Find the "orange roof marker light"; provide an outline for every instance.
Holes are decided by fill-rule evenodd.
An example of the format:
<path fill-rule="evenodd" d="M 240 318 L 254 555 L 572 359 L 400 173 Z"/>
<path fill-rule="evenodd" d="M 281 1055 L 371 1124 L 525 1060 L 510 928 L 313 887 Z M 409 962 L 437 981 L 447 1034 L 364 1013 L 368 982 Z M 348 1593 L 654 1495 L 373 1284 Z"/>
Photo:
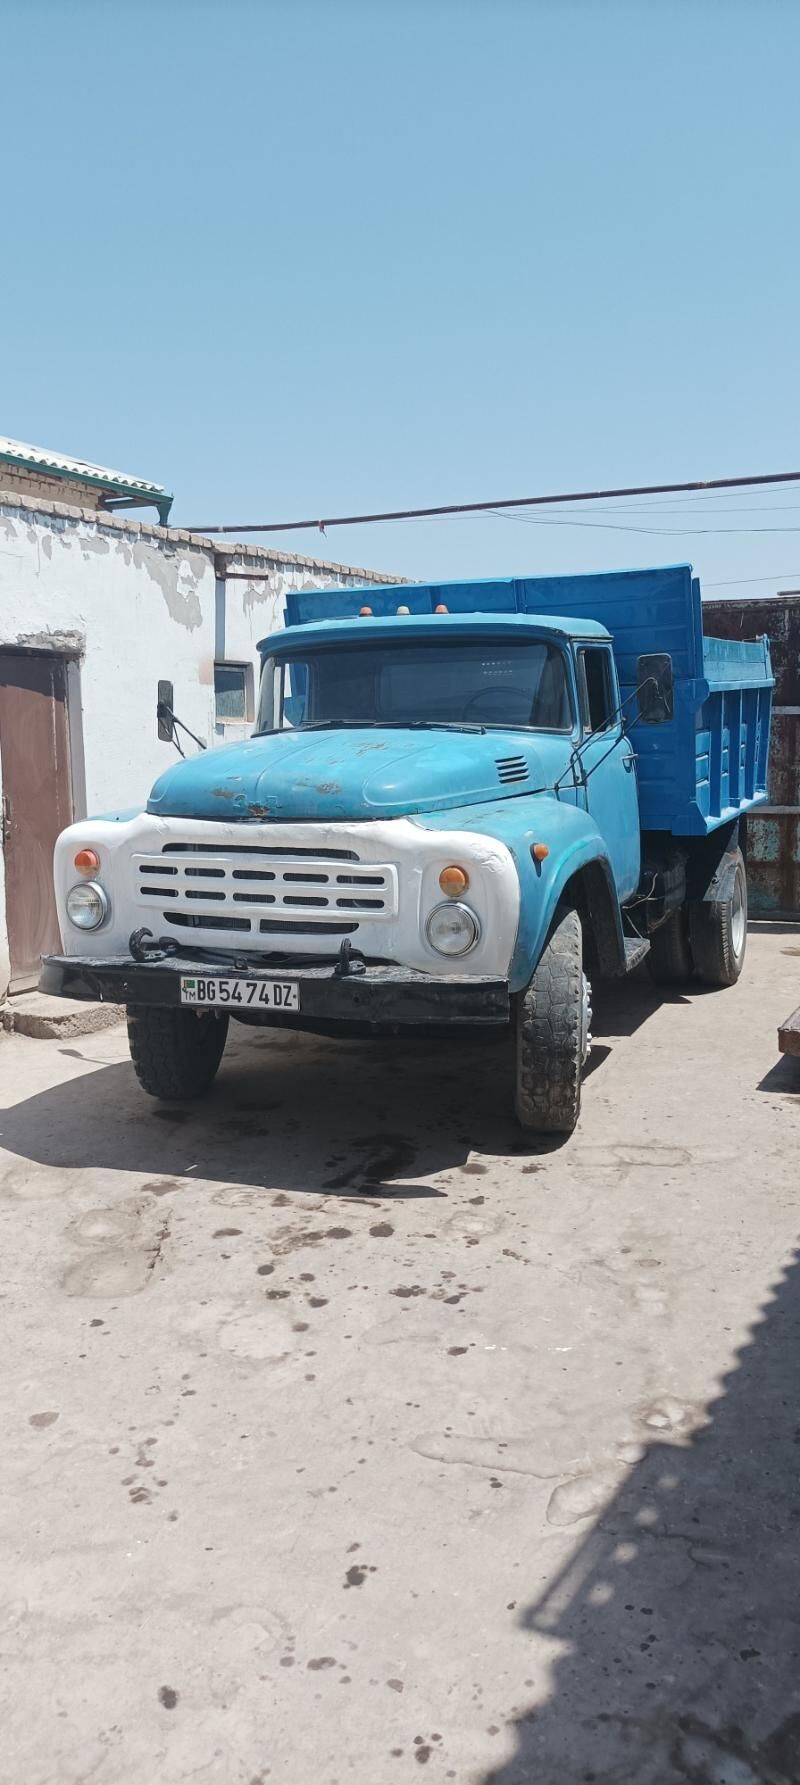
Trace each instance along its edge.
<path fill-rule="evenodd" d="M 362 606 L 359 611 L 359 617 L 373 617 L 373 609 L 369 606 Z"/>
<path fill-rule="evenodd" d="M 98 854 L 90 848 L 83 848 L 77 852 L 74 858 L 74 868 L 81 872 L 92 873 L 98 870 L 100 866 L 100 859 Z"/>
<path fill-rule="evenodd" d="M 435 614 L 444 614 L 449 613 L 448 607 L 444 604 L 437 604 L 434 610 Z"/>
<path fill-rule="evenodd" d="M 549 856 L 550 850 L 548 845 L 540 842 L 532 845 L 530 851 L 533 858 L 536 862 L 542 862 Z"/>

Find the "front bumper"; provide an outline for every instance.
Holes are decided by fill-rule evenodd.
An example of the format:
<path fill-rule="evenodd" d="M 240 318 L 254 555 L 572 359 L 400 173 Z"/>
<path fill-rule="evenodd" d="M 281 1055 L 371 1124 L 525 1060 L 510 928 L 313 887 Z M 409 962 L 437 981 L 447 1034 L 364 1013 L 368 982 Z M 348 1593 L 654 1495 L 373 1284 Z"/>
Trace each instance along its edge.
<path fill-rule="evenodd" d="M 439 978 L 394 965 L 367 966 L 363 975 L 336 976 L 332 964 L 305 967 L 302 963 L 243 968 L 186 954 L 140 965 L 129 955 L 103 958 L 53 955 L 43 957 L 40 990 L 53 995 L 121 1005 L 179 1007 L 181 975 L 223 976 L 241 974 L 252 979 L 290 979 L 299 983 L 301 1008 L 297 1024 L 280 1015 L 273 1019 L 275 1026 L 363 1024 L 379 1027 L 399 1025 L 502 1024 L 510 1020 L 509 982 L 493 976 L 451 976 Z"/>

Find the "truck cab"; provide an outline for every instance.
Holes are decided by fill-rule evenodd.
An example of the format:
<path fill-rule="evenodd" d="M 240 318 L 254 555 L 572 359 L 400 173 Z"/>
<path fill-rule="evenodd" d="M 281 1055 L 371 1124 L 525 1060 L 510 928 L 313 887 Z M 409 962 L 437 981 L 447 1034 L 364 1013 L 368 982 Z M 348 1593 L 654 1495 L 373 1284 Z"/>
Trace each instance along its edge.
<path fill-rule="evenodd" d="M 252 738 L 168 767 L 135 817 L 83 821 L 58 840 L 54 878 L 66 953 L 44 962 L 42 986 L 66 995 L 111 998 L 127 1006 L 133 1062 L 145 1090 L 166 1099 L 203 1094 L 219 1066 L 229 1020 L 338 1033 L 402 1031 L 414 1025 L 513 1024 L 516 1044 L 516 1111 L 524 1127 L 570 1133 L 578 1118 L 581 1076 L 590 1046 L 591 978 L 620 976 L 650 952 L 656 978 L 702 975 L 710 983 L 731 983 L 742 968 L 747 889 L 737 827 L 741 813 L 765 794 L 771 681 L 767 644 L 704 652 L 699 590 L 687 567 L 619 576 L 303 592 L 289 596 L 286 629 L 262 641 L 258 714 Z"/>

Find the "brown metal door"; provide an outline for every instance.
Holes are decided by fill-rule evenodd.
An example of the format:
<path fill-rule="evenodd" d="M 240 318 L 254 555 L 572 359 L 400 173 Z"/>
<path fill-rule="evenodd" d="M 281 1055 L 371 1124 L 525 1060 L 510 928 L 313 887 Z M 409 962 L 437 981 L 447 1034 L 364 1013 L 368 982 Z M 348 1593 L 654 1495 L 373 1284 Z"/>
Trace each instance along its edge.
<path fill-rule="evenodd" d="M 41 954 L 59 948 L 60 942 L 53 890 L 52 861 L 56 836 L 72 819 L 71 782 L 66 697 L 66 660 L 51 654 L 0 652 L 0 752 L 3 787 L 3 827 L 7 922 L 11 967 L 11 990 L 18 990 L 37 982 Z"/>

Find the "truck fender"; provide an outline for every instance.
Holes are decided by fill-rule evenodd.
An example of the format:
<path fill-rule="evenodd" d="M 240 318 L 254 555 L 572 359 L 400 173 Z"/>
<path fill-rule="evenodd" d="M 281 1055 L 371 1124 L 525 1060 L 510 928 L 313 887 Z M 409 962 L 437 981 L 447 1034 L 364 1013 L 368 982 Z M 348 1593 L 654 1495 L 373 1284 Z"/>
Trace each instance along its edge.
<path fill-rule="evenodd" d="M 621 912 L 608 857 L 595 857 L 567 881 L 562 894 L 563 901 L 574 905 L 581 919 L 589 965 L 599 978 L 612 978 L 624 975 L 626 968 L 625 948 Z"/>
<path fill-rule="evenodd" d="M 556 912 L 561 902 L 574 905 L 581 918 L 587 945 L 587 959 L 599 977 L 613 977 L 624 972 L 625 953 L 620 907 L 612 872 L 600 832 L 575 808 L 569 818 L 562 806 L 552 839 L 550 856 L 541 864 L 532 859 L 529 850 L 512 844 L 521 881 L 520 922 L 511 976 L 512 992 L 527 985 L 537 965 Z M 540 838 L 544 832 L 541 823 L 536 829 Z"/>

